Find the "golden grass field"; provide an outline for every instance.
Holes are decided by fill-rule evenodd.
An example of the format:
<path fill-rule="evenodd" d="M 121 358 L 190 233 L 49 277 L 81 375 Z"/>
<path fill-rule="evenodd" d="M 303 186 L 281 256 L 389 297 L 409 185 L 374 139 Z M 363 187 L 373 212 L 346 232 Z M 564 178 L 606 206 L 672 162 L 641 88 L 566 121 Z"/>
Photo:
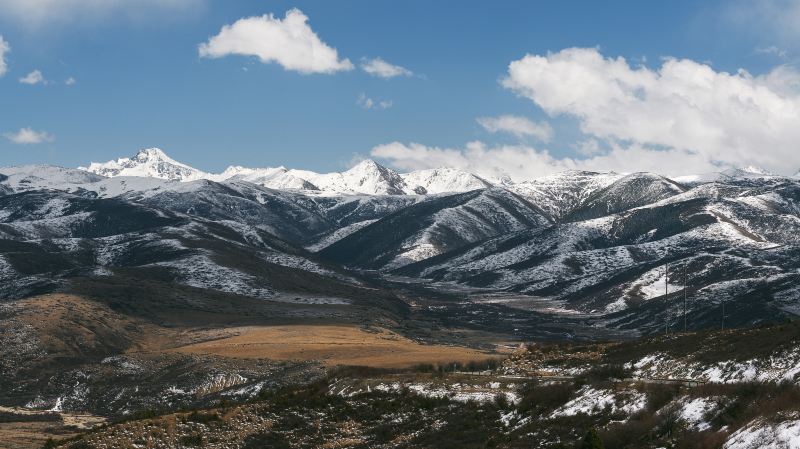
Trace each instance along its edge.
<path fill-rule="evenodd" d="M 236 331 L 238 335 L 185 346 L 175 349 L 180 352 L 210 354 L 230 357 L 253 358 L 266 358 L 276 360 L 318 360 L 329 366 L 342 365 L 352 365 L 387 368 L 401 368 L 427 363 L 465 362 L 490 358 L 492 353 L 457 346 L 427 345 L 418 343 L 385 329 L 365 328 L 341 325 L 281 325 L 265 327 L 247 327 L 227 330 Z"/>
<path fill-rule="evenodd" d="M 61 422 L 22 422 L 0 423 L 0 449 L 31 449 L 40 448 L 50 436 L 56 439 L 67 438 L 76 435 L 80 431 L 88 429 L 105 422 L 104 418 L 87 414 L 67 413 L 60 413 Z M 49 412 L 36 411 L 13 407 L 6 407 L 0 406 L 0 412 L 24 415 L 41 415 Z"/>

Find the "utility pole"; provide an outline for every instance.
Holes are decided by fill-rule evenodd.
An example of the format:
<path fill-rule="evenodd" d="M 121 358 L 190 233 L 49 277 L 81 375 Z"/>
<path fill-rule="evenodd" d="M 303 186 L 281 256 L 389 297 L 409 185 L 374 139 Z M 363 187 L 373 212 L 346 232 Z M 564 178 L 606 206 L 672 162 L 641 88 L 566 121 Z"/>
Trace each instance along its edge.
<path fill-rule="evenodd" d="M 669 266 L 668 261 L 665 265 L 665 305 L 666 303 L 665 312 L 666 310 L 665 317 L 665 335 L 669 335 L 669 313 L 668 290 L 669 282 L 668 284 Z"/>
<path fill-rule="evenodd" d="M 722 309 L 721 328 L 721 330 L 724 330 L 725 310 L 725 299 L 723 295 L 721 303 Z"/>
<path fill-rule="evenodd" d="M 688 292 L 687 273 L 687 266 L 685 262 L 683 268 L 684 274 L 683 272 L 684 278 L 683 280 L 684 288 L 683 315 L 684 327 L 684 332 L 687 332 L 688 327 L 687 322 L 687 296 Z"/>

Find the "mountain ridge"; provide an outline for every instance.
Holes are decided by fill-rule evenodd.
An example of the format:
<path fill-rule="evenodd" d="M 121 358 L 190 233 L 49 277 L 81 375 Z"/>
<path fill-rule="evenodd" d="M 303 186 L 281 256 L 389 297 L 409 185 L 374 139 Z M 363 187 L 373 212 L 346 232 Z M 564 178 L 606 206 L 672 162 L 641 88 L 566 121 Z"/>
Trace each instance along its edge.
<path fill-rule="evenodd" d="M 220 173 L 208 173 L 172 159 L 162 150 L 155 147 L 141 150 L 131 157 L 124 157 L 102 163 L 93 162 L 77 169 L 105 177 L 131 176 L 156 178 L 181 182 L 189 182 L 204 179 L 218 182 L 238 179 L 274 189 L 302 191 L 311 194 L 380 195 L 419 195 L 463 192 L 492 186 L 490 182 L 474 174 L 452 168 L 424 170 L 400 174 L 370 159 L 364 160 L 344 172 L 320 173 L 306 170 L 278 167 L 252 168 L 232 165 Z"/>

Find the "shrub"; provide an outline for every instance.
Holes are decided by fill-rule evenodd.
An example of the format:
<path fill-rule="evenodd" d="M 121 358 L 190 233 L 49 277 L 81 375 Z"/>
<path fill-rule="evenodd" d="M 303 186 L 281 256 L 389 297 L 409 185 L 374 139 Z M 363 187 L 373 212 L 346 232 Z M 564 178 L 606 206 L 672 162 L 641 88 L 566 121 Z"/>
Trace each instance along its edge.
<path fill-rule="evenodd" d="M 268 432 L 264 433 L 258 433 L 245 438 L 244 442 L 242 445 L 242 449 L 288 449 L 292 447 L 282 436 L 274 432 Z"/>
<path fill-rule="evenodd" d="M 519 391 L 520 397 L 520 401 L 517 406 L 517 410 L 521 413 L 536 416 L 542 415 L 551 411 L 569 401 L 576 389 L 575 384 L 568 382 L 559 382 L 548 384 L 542 384 L 535 380 L 526 383 Z"/>
<path fill-rule="evenodd" d="M 200 447 L 203 443 L 203 438 L 200 433 L 195 434 L 183 436 L 179 438 L 179 444 L 190 447 Z"/>
<path fill-rule="evenodd" d="M 79 441 L 69 445 L 69 449 L 94 449 L 94 446 L 85 441 Z"/>
<path fill-rule="evenodd" d="M 579 381 L 587 383 L 607 382 L 609 381 L 626 379 L 632 376 L 631 370 L 626 368 L 621 364 L 604 364 L 602 365 L 596 366 L 584 372 L 578 377 Z"/>
<path fill-rule="evenodd" d="M 204 424 L 208 424 L 214 422 L 220 422 L 221 420 L 220 416 L 215 412 L 207 413 L 203 413 L 196 411 L 194 411 L 186 417 L 187 421 Z"/>

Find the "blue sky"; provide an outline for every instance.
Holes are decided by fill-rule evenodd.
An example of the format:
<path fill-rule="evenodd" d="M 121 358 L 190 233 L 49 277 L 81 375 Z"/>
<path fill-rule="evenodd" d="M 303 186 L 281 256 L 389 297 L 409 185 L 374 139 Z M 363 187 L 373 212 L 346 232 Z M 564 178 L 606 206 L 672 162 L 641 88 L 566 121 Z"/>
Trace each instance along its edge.
<path fill-rule="evenodd" d="M 0 0 L 0 34 L 11 49 L 3 56 L 7 67 L 0 84 L 0 165 L 43 163 L 73 166 L 130 155 L 140 148 L 158 146 L 177 159 L 208 171 L 222 171 L 227 165 L 285 166 L 324 171 L 340 170 L 370 154 L 399 169 L 426 168 L 428 164 L 448 164 L 476 170 L 485 163 L 521 178 L 569 167 L 627 171 L 653 168 L 646 163 L 620 161 L 683 157 L 688 171 L 700 172 L 729 165 L 759 164 L 772 169 L 800 170 L 800 160 L 792 159 L 788 109 L 799 105 L 794 60 L 797 38 L 790 29 L 793 14 L 800 18 L 798 1 L 715 2 L 568 1 L 556 2 L 500 1 L 424 1 L 108 0 L 65 0 L 56 8 L 52 0 Z M 571 48 L 585 49 L 607 62 L 623 57 L 629 70 L 642 80 L 634 82 L 648 98 L 677 94 L 663 76 L 651 86 L 641 66 L 659 76 L 665 56 L 693 62 L 692 71 L 708 66 L 715 75 L 746 70 L 731 89 L 768 88 L 784 102 L 774 106 L 772 98 L 754 100 L 759 106 L 739 122 L 736 117 L 720 117 L 718 109 L 732 106 L 688 99 L 704 123 L 726 135 L 712 142 L 694 132 L 676 137 L 658 130 L 639 132 L 652 124 L 633 124 L 631 118 L 643 113 L 662 121 L 669 114 L 686 115 L 685 110 L 665 108 L 662 102 L 639 105 L 604 124 L 595 114 L 619 107 L 618 99 L 576 108 L 562 99 L 583 85 L 557 87 L 529 76 L 538 66 L 556 74 L 555 59 L 528 66 L 509 85 L 509 64 L 529 54 L 544 58 Z M 353 70 L 306 74 L 239 53 L 202 58 L 197 47 L 240 19 L 272 13 L 278 22 L 294 7 L 303 12 L 312 31 L 326 47 L 336 49 L 338 61 L 350 60 Z M 488 132 L 476 119 L 516 116 L 553 129 L 549 138 L 511 132 Z M 413 72 L 412 76 L 374 77 L 360 68 L 364 58 L 379 58 Z M 610 72 L 611 64 L 584 64 L 564 52 L 568 70 Z M 774 154 L 762 155 L 760 131 L 777 128 Z M 19 81 L 38 69 L 45 81 L 32 85 Z M 19 143 L 24 129 L 38 133 L 34 143 Z M 780 86 L 764 77 L 781 68 Z M 760 123 L 760 128 L 741 133 L 742 123 Z M 365 108 L 365 97 L 386 106 Z"/>

